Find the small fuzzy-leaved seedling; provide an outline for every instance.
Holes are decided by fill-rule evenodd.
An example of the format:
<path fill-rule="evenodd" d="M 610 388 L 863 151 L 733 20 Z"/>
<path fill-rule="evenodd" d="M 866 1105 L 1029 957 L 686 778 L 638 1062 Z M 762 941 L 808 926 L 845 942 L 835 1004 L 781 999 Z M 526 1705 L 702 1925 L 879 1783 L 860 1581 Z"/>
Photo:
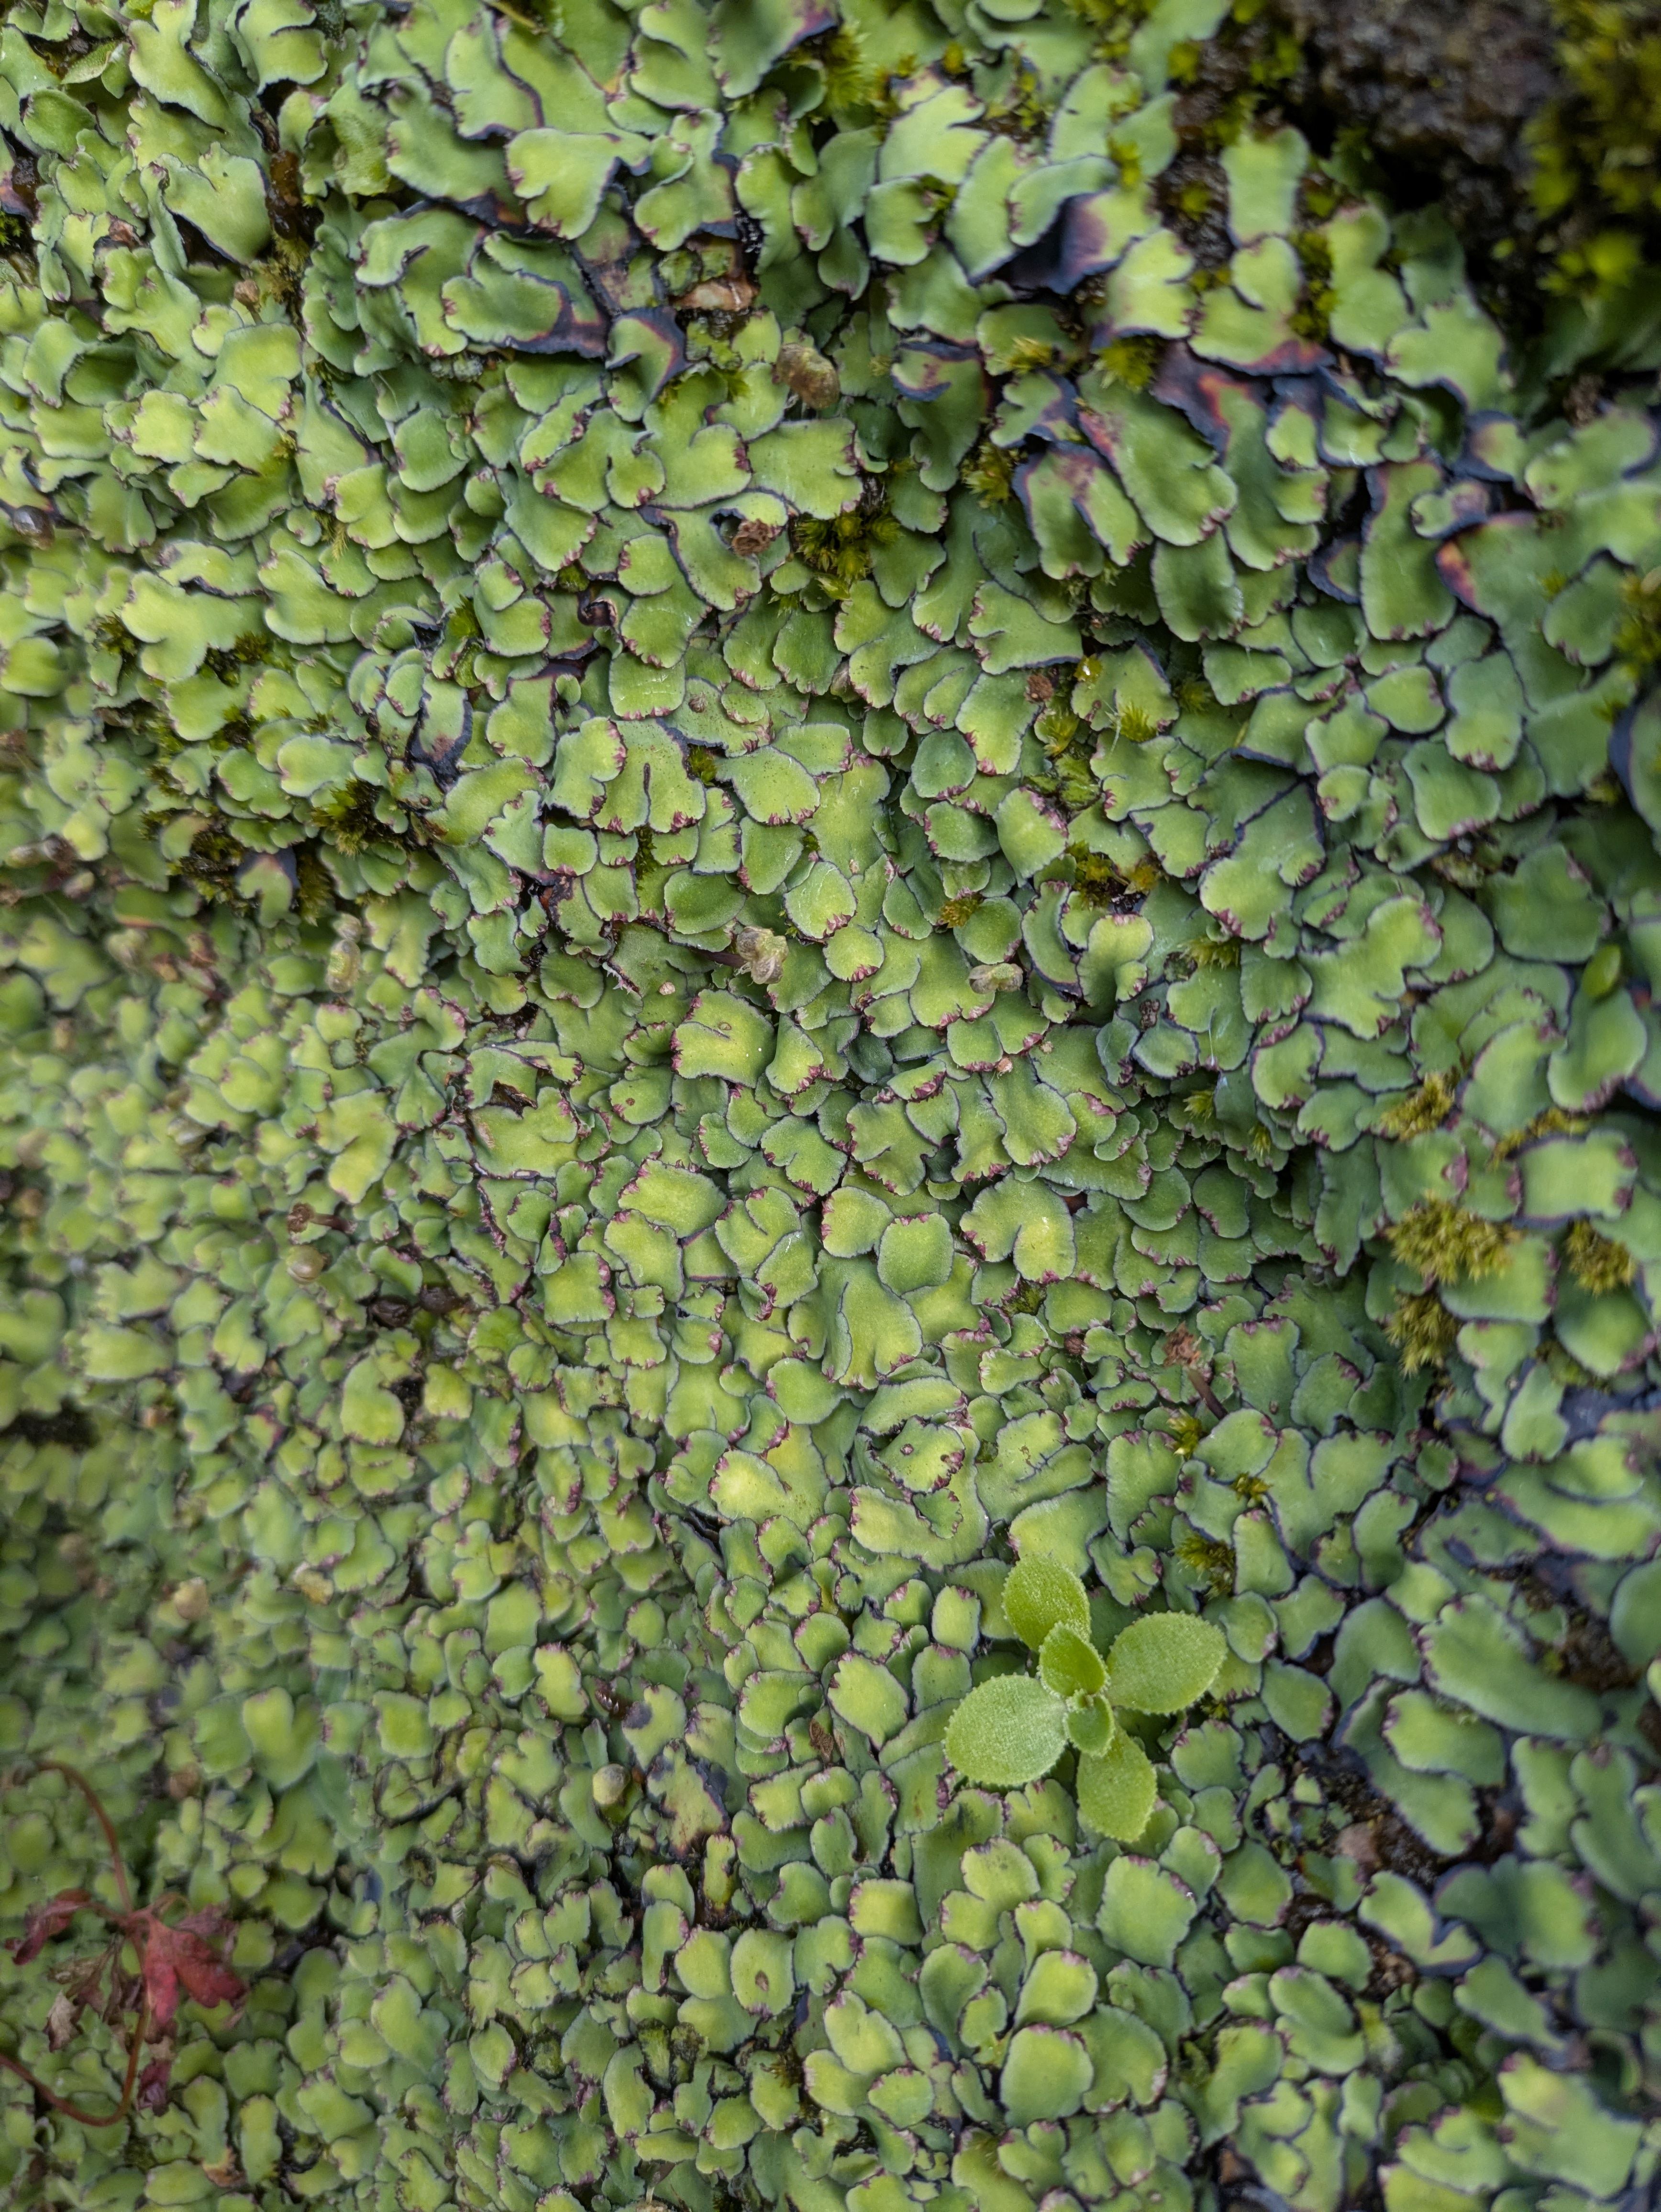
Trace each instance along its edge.
<path fill-rule="evenodd" d="M 1158 1795 L 1154 1768 L 1139 1743 L 1116 1723 L 1115 1706 L 1153 1715 L 1181 1712 L 1207 1692 L 1221 1667 L 1226 1644 L 1219 1629 L 1195 1616 L 1176 1613 L 1149 1614 L 1124 1629 L 1104 1658 L 1091 1638 L 1088 1598 L 1079 1576 L 1053 1559 L 1036 1556 L 1016 1565 L 1004 1589 L 1005 1614 L 1017 1634 L 1039 1656 L 1037 1674 L 997 1676 L 973 1688 L 953 1714 L 945 1741 L 948 1758 L 966 1780 L 994 1788 L 1019 1788 L 1048 1773 L 1070 1745 L 1078 1753 L 1077 1796 L 1088 1826 L 1116 1840 L 1131 1841 L 1145 1828 Z"/>

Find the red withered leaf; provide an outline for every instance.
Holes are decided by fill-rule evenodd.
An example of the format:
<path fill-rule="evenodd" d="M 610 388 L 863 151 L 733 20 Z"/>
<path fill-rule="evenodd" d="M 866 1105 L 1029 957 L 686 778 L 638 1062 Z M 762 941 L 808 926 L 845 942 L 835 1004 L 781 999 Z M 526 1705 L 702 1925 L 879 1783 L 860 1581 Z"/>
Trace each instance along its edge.
<path fill-rule="evenodd" d="M 222 1951 L 230 1927 L 224 1913 L 211 1910 L 188 1915 L 173 1926 L 150 1911 L 132 1915 L 127 1932 L 139 1951 L 145 1991 L 154 2024 L 163 2030 L 172 2023 L 183 1996 L 206 2006 L 240 2000 L 246 1986 L 224 1961 Z"/>
<path fill-rule="evenodd" d="M 27 1913 L 23 1935 L 12 1940 L 9 1947 L 15 1963 L 23 1964 L 37 1957 L 46 1943 L 68 1929 L 78 1911 L 91 1901 L 87 1891 L 66 1890 L 45 1903 L 30 1908 Z"/>
<path fill-rule="evenodd" d="M 170 2054 L 152 2061 L 144 2066 L 139 2076 L 134 2100 L 139 2109 L 154 2112 L 164 2110 L 167 2102 L 172 2057 Z"/>

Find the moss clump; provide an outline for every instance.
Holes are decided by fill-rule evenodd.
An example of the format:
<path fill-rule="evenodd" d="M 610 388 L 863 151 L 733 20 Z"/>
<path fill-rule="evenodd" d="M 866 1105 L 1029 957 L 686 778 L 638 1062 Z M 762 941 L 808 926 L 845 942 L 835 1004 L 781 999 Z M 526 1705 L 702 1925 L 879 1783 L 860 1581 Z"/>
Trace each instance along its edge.
<path fill-rule="evenodd" d="M 1491 1222 L 1447 1200 L 1437 1200 L 1417 1205 L 1389 1229 L 1386 1237 L 1395 1258 L 1420 1273 L 1427 1285 L 1474 1279 L 1492 1275 L 1505 1267 L 1507 1250 L 1516 1242 L 1518 1232 L 1508 1224 Z"/>
<path fill-rule="evenodd" d="M 870 575 L 876 551 L 896 542 L 900 527 L 888 511 L 885 488 L 879 479 L 867 479 L 860 501 L 853 508 L 830 518 L 794 515 L 788 525 L 791 548 L 797 560 L 835 593 L 843 593 Z"/>
<path fill-rule="evenodd" d="M 1626 577 L 1621 586 L 1622 613 L 1615 635 L 1615 651 L 1640 679 L 1649 678 L 1661 663 L 1661 569 L 1652 569 L 1643 574 Z"/>
<path fill-rule="evenodd" d="M 992 507 L 1004 504 L 1013 497 L 1013 477 L 1017 456 L 1010 450 L 983 440 L 970 454 L 962 471 L 962 480 L 983 507 Z"/>
<path fill-rule="evenodd" d="M 259 665 L 269 658 L 272 641 L 269 634 L 263 631 L 253 631 L 240 635 L 228 650 L 210 649 L 204 657 L 204 666 L 222 681 L 232 682 L 246 669 Z"/>
<path fill-rule="evenodd" d="M 1338 301 L 1334 283 L 1334 267 L 1329 243 L 1323 232 L 1312 229 L 1295 233 L 1292 241 L 1305 279 L 1305 299 L 1291 317 L 1292 325 L 1300 336 L 1323 344 L 1329 336 L 1331 314 Z"/>
<path fill-rule="evenodd" d="M 1227 179 L 1220 161 L 1210 152 L 1183 152 L 1160 174 L 1155 188 L 1159 204 L 1171 228 L 1204 270 L 1214 270 L 1226 264 L 1232 247 L 1226 218 Z"/>
<path fill-rule="evenodd" d="M 1044 99 L 1040 76 L 1027 61 L 1017 60 L 1007 82 L 987 109 L 984 119 L 987 127 L 1001 135 L 1025 142 L 1041 137 L 1049 125 L 1054 105 Z"/>
<path fill-rule="evenodd" d="M 1104 908 L 1136 902 L 1147 896 L 1161 880 L 1161 872 L 1151 855 L 1124 870 L 1106 855 L 1076 843 L 1068 848 L 1062 858 L 1069 863 L 1075 895 L 1086 903 Z"/>
<path fill-rule="evenodd" d="M 1388 1109 L 1378 1120 L 1379 1133 L 1400 1142 L 1427 1133 L 1441 1126 L 1453 1109 L 1458 1088 L 1457 1071 L 1434 1071 L 1414 1091 Z"/>
<path fill-rule="evenodd" d="M 1203 1583 L 1214 1595 L 1226 1596 L 1233 1590 L 1236 1570 L 1233 1549 L 1230 1544 L 1189 1529 L 1178 1535 L 1172 1548 L 1176 1559 L 1187 1572 Z"/>
<path fill-rule="evenodd" d="M 1099 789 L 1091 765 L 1096 741 L 1094 732 L 1058 700 L 1053 700 L 1040 716 L 1035 728 L 1053 773 L 1032 777 L 1034 787 L 1052 792 L 1069 814 L 1078 814 L 1095 803 Z"/>
<path fill-rule="evenodd" d="M 1552 0 L 1559 34 L 1556 59 L 1566 88 L 1535 120 L 1526 137 L 1536 161 L 1531 191 L 1535 206 L 1549 226 L 1556 261 L 1554 282 L 1565 289 L 1625 281 L 1661 243 L 1661 7 L 1653 0 Z"/>
<path fill-rule="evenodd" d="M 1581 1287 L 1593 1293 L 1609 1293 L 1629 1287 L 1638 1279 L 1638 1264 L 1631 1252 L 1620 1241 L 1605 1236 L 1586 1220 L 1573 1222 L 1564 1240 L 1563 1256 L 1570 1274 Z"/>
<path fill-rule="evenodd" d="M 380 812 L 387 795 L 377 787 L 355 778 L 335 797 L 318 808 L 319 820 L 326 826 L 329 842 L 343 852 L 355 855 L 376 844 L 397 844 L 407 841 L 410 832 L 388 823 Z"/>
<path fill-rule="evenodd" d="M 1341 149 L 1350 164 L 1409 205 L 1439 203 L 1488 281 L 1516 267 L 1522 240 L 1522 292 L 1530 289 L 1527 248 L 1536 219 L 1531 188 L 1534 162 L 1526 129 L 1563 88 L 1550 0 L 1479 0 L 1452 9 L 1436 0 L 1360 0 L 1335 8 L 1323 0 L 1273 0 L 1269 13 L 1295 34 L 1303 65 L 1281 92 L 1284 105 L 1320 147 Z"/>
<path fill-rule="evenodd" d="M 1400 1297 L 1384 1325 L 1387 1336 L 1400 1352 L 1403 1370 L 1410 1376 L 1427 1367 L 1443 1368 L 1454 1347 L 1460 1323 L 1432 1291 Z"/>
<path fill-rule="evenodd" d="M 1165 351 L 1165 341 L 1147 335 L 1134 335 L 1114 338 L 1100 350 L 1097 360 L 1104 373 L 1133 390 L 1143 391 L 1153 381 Z"/>
<path fill-rule="evenodd" d="M 245 849 L 221 825 L 211 824 L 197 832 L 180 865 L 180 871 L 207 897 L 216 902 L 237 897 L 237 876 L 246 857 Z"/>
<path fill-rule="evenodd" d="M 884 103 L 888 73 L 872 58 L 866 34 L 858 23 L 849 21 L 817 37 L 796 50 L 800 59 L 817 64 L 822 74 L 824 103 L 827 108 L 844 113 L 879 109 Z"/>

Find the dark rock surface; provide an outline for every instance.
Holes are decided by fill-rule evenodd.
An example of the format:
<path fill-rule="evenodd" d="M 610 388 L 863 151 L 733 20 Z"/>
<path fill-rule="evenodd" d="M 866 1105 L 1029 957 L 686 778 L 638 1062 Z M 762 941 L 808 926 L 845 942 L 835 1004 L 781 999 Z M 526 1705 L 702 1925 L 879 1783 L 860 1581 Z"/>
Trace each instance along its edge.
<path fill-rule="evenodd" d="M 1478 281 L 1515 308 L 1532 285 L 1531 242 L 1539 225 L 1530 188 L 1533 166 L 1528 126 L 1567 89 L 1557 60 L 1556 27 L 1547 0 L 1274 0 L 1265 16 L 1296 40 L 1299 66 L 1281 94 L 1281 105 L 1323 153 L 1344 143 L 1366 160 L 1397 206 L 1441 203 L 1466 249 Z M 1261 17 L 1246 32 L 1262 49 Z"/>

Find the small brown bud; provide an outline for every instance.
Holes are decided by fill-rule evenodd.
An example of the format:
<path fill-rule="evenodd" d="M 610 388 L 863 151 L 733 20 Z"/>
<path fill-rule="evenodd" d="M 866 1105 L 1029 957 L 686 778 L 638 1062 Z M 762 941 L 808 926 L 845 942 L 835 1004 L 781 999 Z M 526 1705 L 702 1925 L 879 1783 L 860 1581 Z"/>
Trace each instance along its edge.
<path fill-rule="evenodd" d="M 1335 1838 L 1333 1847 L 1334 1855 L 1350 1859 L 1364 1875 L 1375 1871 L 1380 1863 L 1380 1856 L 1376 1838 L 1370 1824 L 1357 1822 L 1346 1826 Z"/>
<path fill-rule="evenodd" d="M 980 963 L 970 969 L 968 979 L 972 989 L 981 994 L 1019 988 L 1024 979 L 1024 973 L 1019 963 L 1013 962 Z"/>
<path fill-rule="evenodd" d="M 821 410 L 835 404 L 840 396 L 839 375 L 834 364 L 812 344 L 803 341 L 789 341 L 781 346 L 773 373 L 775 381 L 785 383 L 795 397 L 812 408 Z"/>
<path fill-rule="evenodd" d="M 211 1601 L 207 1583 L 204 1578 L 197 1576 L 179 1583 L 170 1595 L 173 1609 L 186 1623 L 194 1623 L 206 1618 L 211 1607 Z"/>
<path fill-rule="evenodd" d="M 695 312 L 740 315 L 746 314 L 756 297 L 756 287 L 745 274 L 740 273 L 699 281 L 675 301 L 677 307 Z"/>
<path fill-rule="evenodd" d="M 760 553 L 780 535 L 779 526 L 756 518 L 747 518 L 741 521 L 733 534 L 731 543 L 733 551 L 746 556 Z"/>
<path fill-rule="evenodd" d="M 776 981 L 782 974 L 788 951 L 788 941 L 781 935 L 765 928 L 742 926 L 734 931 L 731 945 L 741 966 L 754 981 L 764 986 Z"/>

